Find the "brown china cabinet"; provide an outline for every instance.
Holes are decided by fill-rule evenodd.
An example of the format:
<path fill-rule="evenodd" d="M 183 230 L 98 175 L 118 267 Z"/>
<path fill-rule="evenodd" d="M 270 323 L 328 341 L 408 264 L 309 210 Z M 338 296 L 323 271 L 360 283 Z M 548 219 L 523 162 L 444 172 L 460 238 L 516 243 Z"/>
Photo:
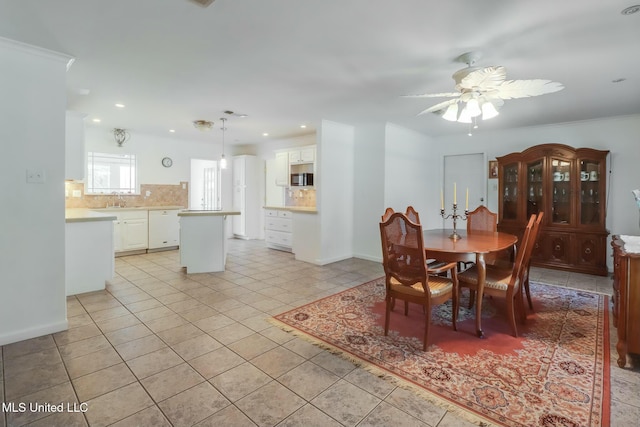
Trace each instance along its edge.
<path fill-rule="evenodd" d="M 531 214 L 544 212 L 543 227 L 532 256 L 532 265 L 606 276 L 608 272 L 606 262 L 606 245 L 608 233 L 606 229 L 606 159 L 608 151 L 585 148 L 576 149 L 562 144 L 544 144 L 529 148 L 519 153 L 513 153 L 497 158 L 499 166 L 499 217 L 498 230 L 521 236 Z"/>
<path fill-rule="evenodd" d="M 622 236 L 613 236 L 611 244 L 613 249 L 614 265 L 612 304 L 613 323 L 617 330 L 618 340 L 616 347 L 619 356 L 617 363 L 621 368 L 625 367 L 628 353 L 640 355 L 640 310 L 637 309 L 640 305 L 640 254 L 626 252 Z"/>

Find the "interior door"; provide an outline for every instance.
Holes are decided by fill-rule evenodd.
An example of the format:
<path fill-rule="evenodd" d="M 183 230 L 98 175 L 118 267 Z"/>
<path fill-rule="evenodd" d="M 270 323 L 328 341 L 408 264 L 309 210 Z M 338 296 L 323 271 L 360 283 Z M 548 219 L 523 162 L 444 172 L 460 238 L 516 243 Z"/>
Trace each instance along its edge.
<path fill-rule="evenodd" d="M 454 197 L 453 192 L 455 182 L 457 191 L 457 205 L 459 214 L 463 214 L 466 204 L 466 196 L 468 188 L 468 210 L 472 211 L 480 205 L 486 205 L 486 192 L 487 176 L 485 156 L 483 152 L 474 154 L 454 155 L 444 155 L 444 202 L 446 214 L 451 214 Z M 466 228 L 466 224 L 458 222 L 458 228 Z M 451 224 L 448 219 L 444 227 L 451 228 Z"/>

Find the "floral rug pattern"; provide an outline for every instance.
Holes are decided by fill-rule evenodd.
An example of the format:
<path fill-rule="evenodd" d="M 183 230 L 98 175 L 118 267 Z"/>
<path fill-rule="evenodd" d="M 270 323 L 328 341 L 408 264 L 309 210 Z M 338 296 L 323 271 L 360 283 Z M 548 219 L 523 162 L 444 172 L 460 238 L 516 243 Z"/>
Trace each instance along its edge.
<path fill-rule="evenodd" d="M 476 338 L 474 331 L 475 310 L 466 308 L 468 300 L 465 290 L 460 302 L 458 330 L 453 332 L 451 325 L 451 304 L 433 308 L 428 352 L 422 352 L 422 338 L 425 318 L 421 307 L 412 305 L 408 316 L 404 316 L 403 302 L 398 301 L 391 317 L 389 335 L 384 337 L 384 279 L 380 278 L 273 317 L 278 325 L 337 352 L 369 369 L 413 390 L 459 414 L 475 414 L 472 421 L 511 426 L 601 426 L 609 424 L 609 357 L 607 296 L 598 294 L 532 283 L 535 313 L 528 311 L 526 325 L 519 323 L 519 338 L 511 334 L 500 298 L 485 298 L 483 305 L 483 323 L 484 339 Z"/>

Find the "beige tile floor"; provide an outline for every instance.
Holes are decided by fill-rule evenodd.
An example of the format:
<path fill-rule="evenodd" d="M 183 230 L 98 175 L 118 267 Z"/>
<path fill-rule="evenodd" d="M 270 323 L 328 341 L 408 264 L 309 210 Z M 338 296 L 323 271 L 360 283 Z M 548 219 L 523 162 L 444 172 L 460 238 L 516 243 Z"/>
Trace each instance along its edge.
<path fill-rule="evenodd" d="M 231 240 L 226 273 L 186 275 L 180 267 L 177 250 L 117 258 L 115 279 L 108 284 L 107 290 L 68 298 L 68 331 L 7 345 L 0 349 L 0 395 L 2 402 L 70 403 L 78 412 L 7 412 L 0 414 L 0 427 L 28 425 L 37 426 L 275 426 L 460 426 L 471 425 L 458 417 L 343 360 L 271 325 L 266 319 L 275 314 L 383 275 L 379 263 L 353 259 L 321 267 L 293 260 L 293 255 L 264 248 L 264 242 Z M 612 337 L 612 426 L 633 426 L 640 417 L 640 362 L 622 371 L 615 363 L 615 341 Z M 533 268 L 531 279 L 609 294 L 611 279 Z M 83 402 L 90 409 L 83 413 Z"/>

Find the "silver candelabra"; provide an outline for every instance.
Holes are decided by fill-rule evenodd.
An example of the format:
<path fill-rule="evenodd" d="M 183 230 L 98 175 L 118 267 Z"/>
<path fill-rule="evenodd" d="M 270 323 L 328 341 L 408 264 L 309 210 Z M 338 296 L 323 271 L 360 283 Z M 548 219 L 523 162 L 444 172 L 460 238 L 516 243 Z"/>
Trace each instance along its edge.
<path fill-rule="evenodd" d="M 443 208 L 439 211 L 444 220 L 445 219 L 453 218 L 453 233 L 448 237 L 455 241 L 459 240 L 462 238 L 457 232 L 457 219 L 466 220 L 467 218 L 468 211 L 466 208 L 463 215 L 457 214 L 457 205 L 455 202 L 453 205 L 453 214 L 445 214 L 445 210 Z"/>

